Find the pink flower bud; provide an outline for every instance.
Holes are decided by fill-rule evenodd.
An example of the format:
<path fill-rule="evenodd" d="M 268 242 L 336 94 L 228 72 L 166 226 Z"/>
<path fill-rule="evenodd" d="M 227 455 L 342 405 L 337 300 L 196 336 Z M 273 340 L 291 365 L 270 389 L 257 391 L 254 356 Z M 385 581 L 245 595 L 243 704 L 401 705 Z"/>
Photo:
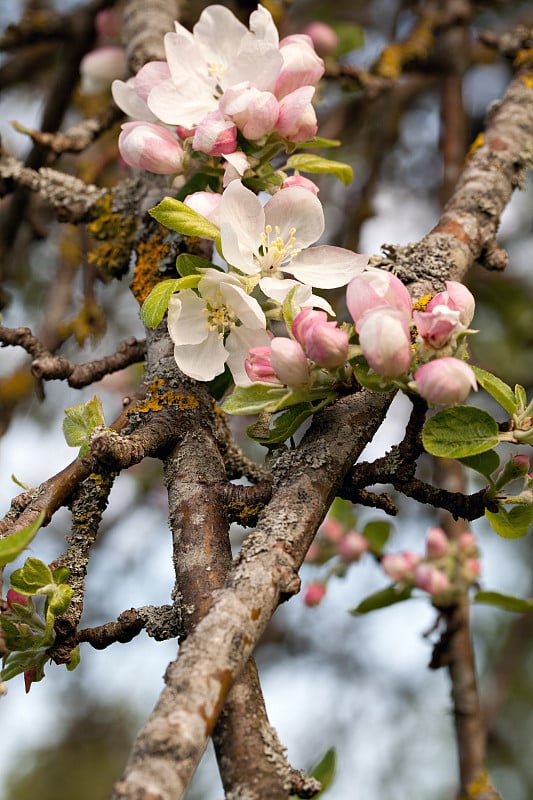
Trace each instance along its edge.
<path fill-rule="evenodd" d="M 479 560 L 474 558 L 468 558 L 464 563 L 461 570 L 461 575 L 467 582 L 472 583 L 476 582 L 480 574 L 481 570 L 481 566 Z"/>
<path fill-rule="evenodd" d="M 334 517 L 327 517 L 320 527 L 319 532 L 322 538 L 332 543 L 338 543 L 344 535 L 344 528 L 340 522 Z"/>
<path fill-rule="evenodd" d="M 325 584 L 318 582 L 314 582 L 308 586 L 304 594 L 303 601 L 309 607 L 314 607 L 319 605 L 326 593 L 326 588 Z"/>
<path fill-rule="evenodd" d="M 321 559 L 322 551 L 321 546 L 314 541 L 310 546 L 308 550 L 304 559 L 305 563 L 319 563 Z"/>
<path fill-rule="evenodd" d="M 227 89 L 219 102 L 220 111 L 235 123 L 245 138 L 251 141 L 257 140 L 267 134 L 271 133 L 275 126 L 279 112 L 279 102 L 271 92 L 258 90 L 247 81 L 233 86 Z"/>
<path fill-rule="evenodd" d="M 453 335 L 464 330 L 464 326 L 460 322 L 460 317 L 459 312 L 443 305 L 435 305 L 430 312 L 413 311 L 413 318 L 419 334 L 428 345 L 434 349 L 439 349 L 448 344 Z"/>
<path fill-rule="evenodd" d="M 294 175 L 286 178 L 283 182 L 281 189 L 289 188 L 294 186 L 298 186 L 306 189 L 312 192 L 317 196 L 320 188 L 311 180 L 303 176 L 299 175 Z"/>
<path fill-rule="evenodd" d="M 283 38 L 279 43 L 280 53 L 284 63 L 275 84 L 274 92 L 277 98 L 283 98 L 302 87 L 313 86 L 322 76 L 324 72 L 324 62 L 315 52 L 311 38 L 303 34 L 296 34 Z"/>
<path fill-rule="evenodd" d="M 415 585 L 433 595 L 437 595 L 447 590 L 450 586 L 450 581 L 448 575 L 431 564 L 425 563 L 420 563 L 415 570 Z"/>
<path fill-rule="evenodd" d="M 520 475 L 525 475 L 529 473 L 530 465 L 530 459 L 527 455 L 523 454 L 515 454 L 511 459 L 513 463 Z"/>
<path fill-rule="evenodd" d="M 449 541 L 444 531 L 438 527 L 433 527 L 428 530 L 426 540 L 426 554 L 428 558 L 439 558 L 447 554 L 449 547 Z"/>
<path fill-rule="evenodd" d="M 239 180 L 250 167 L 250 163 L 245 154 L 241 151 L 236 151 L 232 153 L 227 153 L 224 155 L 225 161 L 224 167 L 223 188 L 227 187 L 232 180 Z"/>
<path fill-rule="evenodd" d="M 320 56 L 324 56 L 333 54 L 339 43 L 339 38 L 334 29 L 325 23 L 318 21 L 314 21 L 304 28 L 303 33 L 311 38 L 316 52 Z"/>
<path fill-rule="evenodd" d="M 347 333 L 336 326 L 335 322 L 328 322 L 326 313 L 307 307 L 298 314 L 293 323 L 292 330 L 294 336 L 302 346 L 308 358 L 320 366 L 330 368 L 341 366 L 347 360 L 349 342 Z"/>
<path fill-rule="evenodd" d="M 458 539 L 459 552 L 466 556 L 473 557 L 477 557 L 479 553 L 476 540 L 474 534 L 468 531 L 464 531 L 466 532 L 461 533 Z"/>
<path fill-rule="evenodd" d="M 272 366 L 271 361 L 271 348 L 268 346 L 259 346 L 254 348 L 249 348 L 249 358 L 245 360 L 245 370 L 249 379 L 254 382 L 262 382 L 273 383 L 279 385 L 280 383 Z"/>
<path fill-rule="evenodd" d="M 299 386 L 307 384 L 309 376 L 309 367 L 306 356 L 300 345 L 296 342 L 290 339 L 281 337 L 275 337 L 271 342 L 271 364 L 280 381 L 288 386 Z"/>
<path fill-rule="evenodd" d="M 276 125 L 277 132 L 283 137 L 294 143 L 300 143 L 311 139 L 316 133 L 318 126 L 315 112 L 311 102 L 315 89 L 311 86 L 303 86 L 283 98 L 279 105 L 279 113 Z"/>
<path fill-rule="evenodd" d="M 184 204 L 201 214 L 214 224 L 219 226 L 219 206 L 222 195 L 220 193 L 204 191 L 200 191 L 189 195 L 184 199 Z"/>
<path fill-rule="evenodd" d="M 346 296 L 346 303 L 353 320 L 357 324 L 363 315 L 374 308 L 380 306 L 389 306 L 403 311 L 410 320 L 412 307 L 411 298 L 407 289 L 401 281 L 393 274 L 384 270 L 369 267 L 351 281 L 348 286 Z"/>
<path fill-rule="evenodd" d="M 205 117 L 196 128 L 193 139 L 193 149 L 214 156 L 220 156 L 225 154 L 234 152 L 236 148 L 237 129 L 234 123 L 224 117 L 220 111 L 214 111 Z"/>
<path fill-rule="evenodd" d="M 119 136 L 118 145 L 121 156 L 128 165 L 138 169 L 142 169 L 159 174 L 180 174 L 183 169 L 183 150 L 174 135 L 162 126 L 147 122 L 130 122 L 122 125 L 122 130 Z"/>
<path fill-rule="evenodd" d="M 364 315 L 357 324 L 360 345 L 364 355 L 370 367 L 378 374 L 387 377 L 397 377 L 408 372 L 412 358 L 412 354 L 409 325 L 404 313 L 397 309 L 386 307 L 376 307 Z"/>
<path fill-rule="evenodd" d="M 420 556 L 410 551 L 403 552 L 384 555 L 381 560 L 381 566 L 385 573 L 395 581 L 408 582 L 413 582 L 415 566 L 420 562 Z"/>
<path fill-rule="evenodd" d="M 362 535 L 355 531 L 349 531 L 343 536 L 338 545 L 338 553 L 341 559 L 345 563 L 352 563 L 358 561 L 363 554 L 368 551 L 369 547 L 368 540 Z"/>
<path fill-rule="evenodd" d="M 461 324 L 468 327 L 473 318 L 475 310 L 475 300 L 471 292 L 461 283 L 454 281 L 446 281 L 446 291 L 436 294 L 429 303 L 426 310 L 431 311 L 436 305 L 446 305 L 451 309 L 459 312 L 459 319 Z"/>
<path fill-rule="evenodd" d="M 127 65 L 126 53 L 123 48 L 115 46 L 97 48 L 87 53 L 80 62 L 81 92 L 85 94 L 96 94 L 110 89 L 113 80 L 123 78 L 126 73 Z"/>
<path fill-rule="evenodd" d="M 417 392 L 431 404 L 440 405 L 452 405 L 462 403 L 467 397 L 471 389 L 477 390 L 477 382 L 473 371 L 469 365 L 458 359 L 451 357 L 435 359 L 421 366 L 414 374 Z"/>
<path fill-rule="evenodd" d="M 193 138 L 195 133 L 196 127 L 190 128 L 180 125 L 176 125 L 176 131 L 178 136 L 183 142 L 187 139 Z"/>
<path fill-rule="evenodd" d="M 8 608 L 12 609 L 14 603 L 24 606 L 28 606 L 28 597 L 19 593 L 12 589 L 9 589 L 6 595 L 6 600 Z"/>

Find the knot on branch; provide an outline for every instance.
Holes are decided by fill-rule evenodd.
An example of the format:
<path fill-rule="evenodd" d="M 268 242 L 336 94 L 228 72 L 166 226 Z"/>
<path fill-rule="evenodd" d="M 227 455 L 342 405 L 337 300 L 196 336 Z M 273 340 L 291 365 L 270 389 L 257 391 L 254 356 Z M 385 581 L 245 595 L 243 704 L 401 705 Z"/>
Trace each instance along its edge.
<path fill-rule="evenodd" d="M 280 602 L 284 602 L 292 596 L 300 591 L 301 585 L 301 580 L 298 574 L 297 566 L 291 555 L 285 550 L 283 542 L 278 542 L 275 544 L 276 556 L 276 561 L 273 572 L 273 578 L 278 584 L 280 598 Z"/>

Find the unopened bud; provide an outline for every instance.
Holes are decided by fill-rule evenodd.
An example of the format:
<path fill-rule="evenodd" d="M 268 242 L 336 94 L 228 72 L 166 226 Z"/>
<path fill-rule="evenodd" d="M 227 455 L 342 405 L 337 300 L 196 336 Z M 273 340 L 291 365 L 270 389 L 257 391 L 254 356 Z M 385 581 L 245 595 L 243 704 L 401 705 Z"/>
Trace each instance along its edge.
<path fill-rule="evenodd" d="M 314 582 L 308 586 L 304 594 L 304 603 L 309 607 L 314 607 L 319 605 L 326 593 L 326 585 L 320 582 Z"/>

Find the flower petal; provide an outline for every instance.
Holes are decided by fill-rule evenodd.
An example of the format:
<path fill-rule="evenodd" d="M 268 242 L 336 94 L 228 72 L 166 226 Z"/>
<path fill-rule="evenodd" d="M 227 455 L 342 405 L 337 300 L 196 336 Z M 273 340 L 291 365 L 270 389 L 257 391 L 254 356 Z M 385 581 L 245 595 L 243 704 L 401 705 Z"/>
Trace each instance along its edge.
<path fill-rule="evenodd" d="M 326 289 L 337 288 L 345 285 L 363 270 L 368 262 L 368 257 L 339 247 L 325 245 L 306 249 L 287 266 L 286 271 L 292 274 L 295 278 L 303 283 L 317 288 Z M 302 191 L 310 195 L 306 190 Z"/>
<path fill-rule="evenodd" d="M 203 341 L 207 338 L 209 331 L 206 323 L 205 302 L 189 288 L 171 296 L 168 308 L 168 332 L 175 345 L 194 345 Z"/>
<path fill-rule="evenodd" d="M 254 347 L 269 346 L 271 340 L 266 330 L 252 330 L 242 327 L 237 327 L 231 331 L 226 341 L 225 345 L 229 355 L 227 359 L 227 364 L 233 376 L 236 385 L 242 386 L 246 386 L 252 383 L 246 372 L 244 363 L 248 355 L 248 350 Z"/>
<path fill-rule="evenodd" d="M 216 332 L 209 332 L 208 336 L 202 343 L 187 345 L 176 345 L 174 349 L 174 357 L 178 366 L 185 374 L 194 379 L 202 381 L 210 381 L 217 375 L 223 372 L 228 355 L 223 342 L 218 336 Z"/>
<path fill-rule="evenodd" d="M 219 208 L 219 215 L 221 232 L 222 252 L 224 257 L 230 264 L 246 274 L 255 274 L 261 270 L 252 257 L 258 252 L 265 225 L 265 214 L 260 201 L 254 193 L 244 187 L 240 181 L 232 181 L 223 193 Z"/>
<path fill-rule="evenodd" d="M 295 248 L 305 248 L 320 238 L 324 229 L 324 216 L 321 203 L 315 195 L 302 187 L 291 187 L 277 192 L 267 203 L 264 210 L 266 223 L 272 225 L 274 230 L 279 226 L 281 238 L 285 241 L 289 239 L 291 229 L 295 228 Z"/>
<path fill-rule="evenodd" d="M 266 277 L 259 280 L 259 285 L 264 294 L 268 297 L 282 304 L 290 290 L 294 287 L 297 287 L 294 296 L 294 300 L 295 304 L 301 307 L 307 307 L 320 308 L 324 310 L 332 316 L 336 315 L 330 304 L 323 298 L 311 292 L 311 287 L 291 279 L 285 279 L 281 280 L 276 278 Z"/>
<path fill-rule="evenodd" d="M 213 64 L 228 65 L 235 57 L 244 39 L 252 38 L 248 30 L 235 16 L 229 9 L 220 5 L 213 5 L 204 9 L 198 21 L 194 26 L 193 31 L 194 38 L 200 47 L 206 61 Z"/>

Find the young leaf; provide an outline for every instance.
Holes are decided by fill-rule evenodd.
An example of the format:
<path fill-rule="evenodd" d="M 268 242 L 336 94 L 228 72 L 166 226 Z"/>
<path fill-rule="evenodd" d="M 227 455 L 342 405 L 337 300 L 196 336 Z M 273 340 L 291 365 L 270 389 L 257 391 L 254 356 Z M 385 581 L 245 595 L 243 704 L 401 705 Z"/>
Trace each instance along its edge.
<path fill-rule="evenodd" d="M 4 566 L 15 559 L 29 544 L 34 538 L 41 526 L 45 516 L 44 512 L 40 512 L 34 521 L 21 530 L 0 540 L 0 566 Z"/>
<path fill-rule="evenodd" d="M 247 427 L 247 435 L 255 441 L 266 446 L 281 444 L 293 435 L 308 417 L 315 413 L 315 407 L 309 402 L 295 405 L 280 414 L 275 418 L 272 426 L 269 430 L 268 435 L 265 435 L 263 429 L 259 435 L 254 430 L 255 424 Z"/>
<path fill-rule="evenodd" d="M 514 393 L 511 388 L 506 383 L 496 376 L 476 366 L 471 366 L 478 382 L 511 416 L 517 412 L 518 408 Z"/>
<path fill-rule="evenodd" d="M 533 506 L 529 505 L 515 505 L 509 510 L 500 505 L 496 513 L 485 510 L 485 515 L 495 532 L 503 538 L 510 539 L 515 539 L 520 538 L 527 534 L 530 527 L 533 523 Z"/>
<path fill-rule="evenodd" d="M 349 185 L 353 179 L 353 171 L 351 166 L 342 162 L 332 160 L 319 156 L 311 154 L 302 153 L 292 155 L 287 159 L 286 168 L 293 169 L 305 172 L 321 174 L 327 173 L 332 174 L 341 180 L 345 185 Z"/>
<path fill-rule="evenodd" d="M 179 273 L 183 278 L 192 275 L 201 275 L 200 270 L 204 270 L 207 268 L 223 271 L 218 267 L 207 259 L 188 253 L 182 253 L 177 257 L 176 266 Z"/>
<path fill-rule="evenodd" d="M 156 284 L 144 302 L 141 309 L 141 318 L 145 325 L 150 328 L 156 328 L 163 318 L 168 306 L 171 295 L 180 289 L 180 279 L 169 279 Z"/>
<path fill-rule="evenodd" d="M 73 671 L 79 665 L 81 658 L 79 645 L 70 651 L 70 661 L 66 665 L 66 669 L 69 671 Z"/>
<path fill-rule="evenodd" d="M 522 598 L 493 591 L 478 591 L 473 599 L 475 603 L 480 603 L 499 607 L 510 612 L 523 613 L 533 611 L 533 599 Z"/>
<path fill-rule="evenodd" d="M 224 412 L 235 415 L 257 414 L 266 409 L 273 402 L 289 394 L 289 390 L 285 387 L 259 382 L 255 382 L 251 385 L 243 387 L 236 387 L 232 394 L 224 401 L 221 407 Z"/>
<path fill-rule="evenodd" d="M 317 796 L 325 792 L 332 783 L 334 779 L 336 770 L 336 750 L 330 747 L 319 762 L 311 769 L 310 774 L 318 780 L 322 786 L 321 792 Z"/>
<path fill-rule="evenodd" d="M 337 139 L 328 139 L 316 136 L 311 139 L 305 142 L 296 144 L 294 149 L 299 149 L 303 148 L 307 149 L 316 148 L 340 147 L 341 141 Z"/>
<path fill-rule="evenodd" d="M 38 559 L 32 557 L 28 557 L 23 566 L 12 573 L 10 580 L 11 588 L 23 595 L 35 595 L 43 588 L 53 583 L 53 576 L 48 566 Z"/>
<path fill-rule="evenodd" d="M 493 417 L 485 411 L 469 406 L 457 406 L 439 412 L 425 423 L 422 433 L 422 439 L 424 447 L 431 455 L 450 458 L 462 458 L 475 455 L 492 449 L 499 443 L 498 426 Z"/>
<path fill-rule="evenodd" d="M 105 425 L 105 421 L 101 401 L 96 395 L 92 400 L 82 404 L 65 409 L 65 418 L 63 422 L 63 431 L 66 441 L 69 446 L 80 446 L 80 456 L 85 455 L 88 449 L 88 443 L 90 435 L 94 428 L 100 425 Z"/>
<path fill-rule="evenodd" d="M 489 450 L 479 454 L 458 459 L 461 463 L 488 478 L 498 469 L 501 460 L 495 450 Z"/>
<path fill-rule="evenodd" d="M 516 384 L 514 394 L 516 401 L 517 406 L 519 411 L 525 410 L 527 406 L 527 398 L 525 388 L 519 384 Z"/>
<path fill-rule="evenodd" d="M 48 608 L 51 613 L 55 616 L 65 613 L 70 604 L 74 591 L 71 587 L 65 584 L 60 584 L 50 596 Z"/>
<path fill-rule="evenodd" d="M 380 520 L 375 520 L 367 523 L 363 529 L 362 534 L 369 542 L 371 552 L 377 555 L 380 555 L 390 535 L 392 526 L 389 522 Z"/>
<path fill-rule="evenodd" d="M 393 584 L 369 596 L 360 602 L 358 606 L 349 612 L 354 615 L 365 614 L 375 610 L 381 609 L 400 602 L 407 600 L 411 597 L 412 587 L 406 587 L 399 589 L 396 584 Z"/>
<path fill-rule="evenodd" d="M 182 202 L 170 197 L 165 197 L 158 205 L 148 212 L 161 224 L 186 236 L 201 237 L 209 238 L 214 240 L 219 236 L 220 232 L 219 228 L 202 215 L 187 206 Z"/>

